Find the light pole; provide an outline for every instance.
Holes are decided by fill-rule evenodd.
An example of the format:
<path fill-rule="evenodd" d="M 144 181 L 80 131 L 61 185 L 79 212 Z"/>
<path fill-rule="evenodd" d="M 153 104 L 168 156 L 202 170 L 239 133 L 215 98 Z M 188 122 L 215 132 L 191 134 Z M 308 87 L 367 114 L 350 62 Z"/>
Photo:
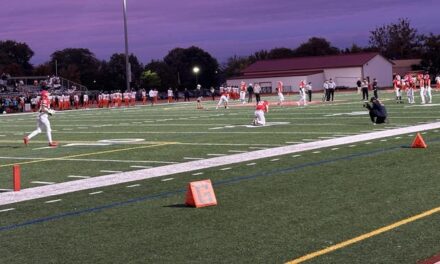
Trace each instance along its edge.
<path fill-rule="evenodd" d="M 198 74 L 200 70 L 200 68 L 196 66 L 193 68 L 193 71 L 196 77 L 196 87 L 198 84 Z"/>
<path fill-rule="evenodd" d="M 126 72 L 126 90 L 130 90 L 131 72 L 129 61 L 128 48 L 128 44 L 127 25 L 126 11 L 127 7 L 126 0 L 123 0 L 123 8 L 124 26 L 125 45 L 125 54 Z"/>

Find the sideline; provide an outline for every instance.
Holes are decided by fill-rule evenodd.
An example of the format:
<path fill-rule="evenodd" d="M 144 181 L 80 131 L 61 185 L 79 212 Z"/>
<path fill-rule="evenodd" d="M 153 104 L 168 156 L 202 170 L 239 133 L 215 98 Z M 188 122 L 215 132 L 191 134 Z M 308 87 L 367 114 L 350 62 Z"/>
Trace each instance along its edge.
<path fill-rule="evenodd" d="M 417 220 L 431 215 L 440 212 L 440 207 L 435 208 L 411 217 L 402 220 L 394 223 L 390 225 L 380 228 L 370 232 L 351 239 L 345 241 L 324 249 L 305 255 L 301 257 L 285 263 L 287 264 L 296 264 L 304 262 L 314 258 L 337 250 L 346 247 L 350 245 L 372 237 L 391 230 L 403 225 L 413 222 Z"/>
<path fill-rule="evenodd" d="M 94 177 L 92 178 L 66 182 L 52 185 L 24 189 L 18 192 L 10 192 L 0 193 L 0 206 L 25 201 L 53 196 L 68 193 L 114 185 L 124 183 L 188 172 L 249 161 L 283 155 L 342 145 L 370 140 L 435 129 L 440 128 L 440 122 L 419 125 L 382 131 L 377 131 L 369 133 L 319 141 L 304 143 L 237 154 L 169 165 L 134 171 Z M 70 158 L 74 157 L 85 156 L 80 154 L 71 156 Z M 33 162 L 41 162 L 41 160 Z"/>

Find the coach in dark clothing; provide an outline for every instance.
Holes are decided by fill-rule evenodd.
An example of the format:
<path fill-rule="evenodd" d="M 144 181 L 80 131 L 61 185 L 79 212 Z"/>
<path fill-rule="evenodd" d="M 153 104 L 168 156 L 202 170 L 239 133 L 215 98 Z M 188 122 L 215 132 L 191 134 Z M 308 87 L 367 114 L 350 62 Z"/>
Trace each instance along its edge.
<path fill-rule="evenodd" d="M 377 98 L 373 97 L 372 97 L 370 101 L 372 103 L 365 103 L 364 106 L 365 107 L 369 110 L 369 113 L 371 121 L 375 124 L 381 124 L 387 122 L 387 112 L 385 107 Z"/>
<path fill-rule="evenodd" d="M 378 83 L 375 77 L 373 80 L 372 87 L 374 95 L 375 98 L 379 98 L 378 95 Z"/>
<path fill-rule="evenodd" d="M 188 90 L 187 89 L 186 87 L 184 90 L 184 101 L 190 101 L 190 95 Z"/>

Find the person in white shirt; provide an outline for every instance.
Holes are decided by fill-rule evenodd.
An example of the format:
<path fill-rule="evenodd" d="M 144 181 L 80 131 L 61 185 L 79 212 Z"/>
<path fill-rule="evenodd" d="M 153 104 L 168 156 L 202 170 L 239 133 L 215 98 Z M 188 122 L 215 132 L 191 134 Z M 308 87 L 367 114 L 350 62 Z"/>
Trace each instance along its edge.
<path fill-rule="evenodd" d="M 306 81 L 304 80 L 302 80 L 299 85 L 299 97 L 300 97 L 298 102 L 297 103 L 298 106 L 302 106 L 301 105 L 305 106 L 307 105 L 306 98 L 306 90 L 305 92 Z"/>
<path fill-rule="evenodd" d="M 32 132 L 27 137 L 26 135 L 23 139 L 25 145 L 28 145 L 30 140 L 34 137 L 39 134 L 44 130 L 46 133 L 48 141 L 48 145 L 51 147 L 57 147 L 58 143 L 54 141 L 52 141 L 51 129 L 51 125 L 48 118 L 49 114 L 51 117 L 55 112 L 54 110 L 50 108 L 49 92 L 48 92 L 44 90 L 41 93 L 41 101 L 38 115 L 37 120 L 37 129 Z"/>
<path fill-rule="evenodd" d="M 331 101 L 334 101 L 334 95 L 336 87 L 336 83 L 330 78 L 330 80 L 328 84 L 328 96 L 327 101 L 330 101 L 330 97 L 331 97 Z"/>
<path fill-rule="evenodd" d="M 170 87 L 167 92 L 168 99 L 168 103 L 171 103 L 173 99 L 173 91 L 171 87 Z"/>
<path fill-rule="evenodd" d="M 279 81 L 278 80 L 276 89 L 278 96 L 278 102 L 277 104 L 281 106 L 285 99 L 284 100 L 283 89 L 283 82 Z"/>
<path fill-rule="evenodd" d="M 328 99 L 327 99 L 329 96 L 329 82 L 330 81 L 326 80 L 325 81 L 323 84 L 323 88 L 324 88 L 322 100 L 324 103 L 324 101 L 328 101 Z"/>
<path fill-rule="evenodd" d="M 436 84 L 436 88 L 439 89 L 440 89 L 440 75 L 439 75 L 435 78 Z"/>

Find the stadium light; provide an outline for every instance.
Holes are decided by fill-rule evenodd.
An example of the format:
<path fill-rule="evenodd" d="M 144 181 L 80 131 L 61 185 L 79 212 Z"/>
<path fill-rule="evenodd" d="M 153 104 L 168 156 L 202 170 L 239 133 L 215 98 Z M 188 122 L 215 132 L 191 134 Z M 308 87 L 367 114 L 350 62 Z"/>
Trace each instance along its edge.
<path fill-rule="evenodd" d="M 198 73 L 200 72 L 200 68 L 196 66 L 193 68 L 193 71 L 196 77 L 196 87 L 198 84 Z"/>
<path fill-rule="evenodd" d="M 126 0 L 123 0 L 123 8 L 124 26 L 125 45 L 125 54 L 126 72 L 126 90 L 130 90 L 131 72 L 129 62 L 128 47 L 128 43 L 127 24 L 126 11 L 127 7 Z"/>

